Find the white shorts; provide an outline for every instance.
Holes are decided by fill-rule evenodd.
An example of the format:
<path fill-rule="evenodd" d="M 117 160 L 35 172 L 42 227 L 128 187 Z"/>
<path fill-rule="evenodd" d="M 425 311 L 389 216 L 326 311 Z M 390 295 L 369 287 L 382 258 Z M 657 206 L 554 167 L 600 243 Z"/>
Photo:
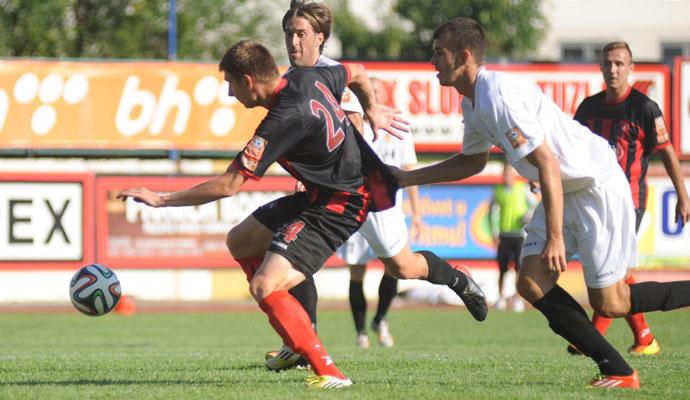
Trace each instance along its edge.
<path fill-rule="evenodd" d="M 637 240 L 635 232 L 636 218 L 629 185 L 622 171 L 616 171 L 593 185 L 577 191 L 564 194 L 564 220 L 563 225 L 565 246 L 569 256 L 578 254 L 583 265 L 584 276 L 587 287 L 596 289 L 607 287 L 624 278 L 629 267 L 635 267 L 637 262 Z M 532 221 L 525 228 L 527 234 L 522 251 L 522 256 L 540 255 L 546 242 L 546 220 L 543 206 L 540 202 L 534 213 Z"/>
<path fill-rule="evenodd" d="M 408 232 L 405 220 L 405 216 L 397 207 L 380 212 L 370 213 L 361 228 L 353 235 L 338 249 L 337 254 L 349 265 L 364 265 L 376 258 L 389 258 L 399 253 L 407 243 L 408 237 Z"/>

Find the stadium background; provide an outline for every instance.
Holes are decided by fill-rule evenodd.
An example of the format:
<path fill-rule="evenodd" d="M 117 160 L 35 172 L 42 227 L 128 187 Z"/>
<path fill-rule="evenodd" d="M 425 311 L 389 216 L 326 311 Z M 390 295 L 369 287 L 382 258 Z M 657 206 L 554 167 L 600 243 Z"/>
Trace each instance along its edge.
<path fill-rule="evenodd" d="M 67 303 L 67 283 L 72 273 L 85 263 L 101 262 L 118 271 L 125 295 L 148 301 L 197 301 L 249 299 L 243 274 L 224 250 L 225 233 L 258 205 L 292 190 L 293 181 L 278 169 L 237 197 L 201 207 L 157 211 L 112 199 L 124 187 L 143 185 L 166 190 L 183 188 L 225 168 L 235 152 L 241 149 L 263 114 L 260 110 L 247 110 L 229 96 L 215 63 L 3 59 L 0 68 L 0 303 Z M 557 1 L 548 3 L 552 29 L 536 54 L 544 63 L 521 63 L 499 60 L 491 66 L 532 79 L 570 115 L 583 98 L 601 90 L 603 83 L 596 63 L 596 49 L 610 39 L 628 39 L 638 62 L 632 78 L 636 86 L 659 103 L 671 129 L 674 145 L 683 162 L 684 176 L 690 176 L 690 66 L 690 37 L 678 17 L 689 13 L 687 2 L 677 2 L 669 12 L 667 2 L 659 1 L 657 18 L 645 18 L 650 2 Z M 492 301 L 496 297 L 496 273 L 486 217 L 491 186 L 499 181 L 500 155 L 494 153 L 491 164 L 480 176 L 459 184 L 420 188 L 425 234 L 414 244 L 475 267 L 475 276 Z M 411 123 L 422 162 L 430 162 L 460 149 L 462 130 L 458 93 L 439 87 L 429 63 L 368 62 L 371 75 L 385 80 L 390 105 L 400 108 Z M 677 279 L 690 274 L 690 230 L 680 231 L 672 221 L 674 198 L 672 185 L 658 162 L 651 166 L 648 212 L 641 228 L 641 270 L 637 279 Z M 325 299 L 346 299 L 347 272 L 338 258 L 331 258 L 329 266 L 317 275 L 320 296 Z M 583 301 L 585 291 L 576 261 L 562 278 L 563 285 Z M 444 295 L 430 292 L 424 283 L 404 282 L 401 291 L 426 290 L 427 300 L 436 301 Z M 608 16 L 625 8 L 621 32 L 612 35 Z M 380 266 L 367 276 L 365 291 L 375 298 Z M 573 7 L 589 9 L 590 19 L 568 19 Z"/>

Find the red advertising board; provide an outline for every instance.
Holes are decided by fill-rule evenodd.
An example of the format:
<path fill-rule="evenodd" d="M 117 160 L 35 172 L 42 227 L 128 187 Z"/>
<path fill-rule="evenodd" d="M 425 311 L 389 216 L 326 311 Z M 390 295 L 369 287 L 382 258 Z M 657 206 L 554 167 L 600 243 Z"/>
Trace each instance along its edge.
<path fill-rule="evenodd" d="M 174 191 L 190 187 L 209 179 L 209 177 L 152 177 L 119 176 L 115 177 L 98 177 L 96 184 L 97 222 L 97 262 L 117 268 L 141 268 L 146 269 L 169 268 L 212 268 L 238 266 L 226 249 L 226 236 L 231 227 L 239 223 L 260 205 L 291 192 L 295 186 L 295 181 L 288 177 L 266 177 L 258 181 L 247 181 L 240 192 L 235 196 L 199 206 L 154 208 L 132 201 L 123 202 L 114 197 L 123 189 L 143 186 L 153 190 Z"/>
<path fill-rule="evenodd" d="M 76 269 L 85 264 L 94 262 L 94 203 L 93 194 L 94 178 L 93 174 L 80 174 L 72 173 L 56 174 L 0 173 L 0 263 L 0 270 Z"/>

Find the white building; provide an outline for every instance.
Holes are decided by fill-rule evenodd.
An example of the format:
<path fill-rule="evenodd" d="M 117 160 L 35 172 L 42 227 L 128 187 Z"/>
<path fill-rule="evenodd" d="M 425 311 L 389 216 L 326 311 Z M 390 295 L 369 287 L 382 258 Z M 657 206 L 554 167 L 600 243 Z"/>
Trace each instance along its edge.
<path fill-rule="evenodd" d="M 661 62 L 670 63 L 675 55 L 690 55 L 690 0 L 545 0 L 544 5 L 545 13 L 549 22 L 549 31 L 536 52 L 534 59 L 549 61 L 595 61 L 599 51 L 604 44 L 616 40 L 624 40 L 630 44 L 636 61 Z"/>

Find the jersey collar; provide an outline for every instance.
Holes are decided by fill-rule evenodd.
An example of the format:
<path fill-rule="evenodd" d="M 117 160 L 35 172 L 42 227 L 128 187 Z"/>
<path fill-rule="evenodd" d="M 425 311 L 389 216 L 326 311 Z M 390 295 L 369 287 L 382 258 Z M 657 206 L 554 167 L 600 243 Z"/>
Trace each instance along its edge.
<path fill-rule="evenodd" d="M 604 99 L 604 104 L 609 105 L 615 105 L 619 104 L 623 102 L 627 99 L 631 92 L 633 88 L 631 84 L 625 93 L 625 94 L 618 98 L 610 101 L 605 99 L 607 98 L 605 96 Z"/>
<path fill-rule="evenodd" d="M 287 86 L 288 82 L 288 80 L 283 77 L 281 77 L 279 82 L 277 86 L 275 88 L 272 94 L 272 97 L 271 102 L 268 108 L 269 110 L 274 106 L 277 99 L 279 93 Z"/>

